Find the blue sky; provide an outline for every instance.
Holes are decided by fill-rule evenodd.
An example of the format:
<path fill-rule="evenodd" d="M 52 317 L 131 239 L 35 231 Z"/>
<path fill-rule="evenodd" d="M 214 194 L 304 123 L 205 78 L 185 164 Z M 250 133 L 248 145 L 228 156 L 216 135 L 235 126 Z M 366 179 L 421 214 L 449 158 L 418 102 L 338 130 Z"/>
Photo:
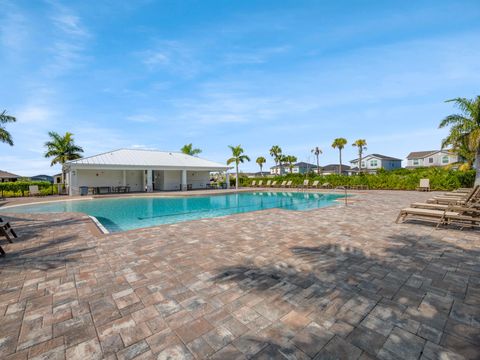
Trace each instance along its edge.
<path fill-rule="evenodd" d="M 455 110 L 443 100 L 459 96 L 472 97 L 479 94 L 480 74 L 480 5 L 479 1 L 116 1 L 10 1 L 0 0 L 0 79 L 0 108 L 18 117 L 18 123 L 7 126 L 14 138 L 15 147 L 0 144 L 0 169 L 24 175 L 59 172 L 59 167 L 51 168 L 43 153 L 48 131 L 71 132 L 88 155 L 123 147 L 155 148 L 163 150 L 177 150 L 186 143 L 192 142 L 203 150 L 202 156 L 223 163 L 229 156 L 228 145 L 242 145 L 253 161 L 242 168 L 246 171 L 257 170 L 254 159 L 262 154 L 273 165 L 267 150 L 275 144 L 302 161 L 315 161 L 309 150 L 317 145 L 323 149 L 321 164 L 338 162 L 338 153 L 329 146 L 335 137 L 345 137 L 351 142 L 359 138 L 367 139 L 368 151 L 403 158 L 411 151 L 437 149 L 445 132 L 437 129 L 439 120 Z M 349 143 L 343 159 L 352 160 L 357 154 Z"/>

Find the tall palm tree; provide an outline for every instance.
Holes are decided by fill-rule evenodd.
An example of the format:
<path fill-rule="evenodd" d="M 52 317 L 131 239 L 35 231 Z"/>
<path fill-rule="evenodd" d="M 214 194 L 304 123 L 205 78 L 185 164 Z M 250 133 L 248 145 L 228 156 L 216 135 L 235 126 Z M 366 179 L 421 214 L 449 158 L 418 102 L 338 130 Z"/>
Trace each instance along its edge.
<path fill-rule="evenodd" d="M 66 132 L 64 136 L 62 136 L 55 132 L 53 131 L 48 133 L 50 140 L 45 143 L 47 150 L 44 155 L 47 158 L 53 158 L 51 162 L 51 166 L 58 164 L 62 164 L 62 184 L 64 180 L 64 176 L 63 165 L 68 161 L 78 159 L 82 157 L 83 149 L 79 146 L 75 145 L 72 133 Z"/>
<path fill-rule="evenodd" d="M 290 155 L 288 155 L 284 157 L 283 161 L 288 164 L 289 170 L 290 168 L 290 173 L 293 173 L 293 169 L 294 165 L 297 161 L 297 157 Z"/>
<path fill-rule="evenodd" d="M 281 162 L 282 153 L 282 149 L 277 145 L 273 145 L 275 146 L 272 146 L 269 152 L 270 154 L 273 158 L 276 165 L 276 167 L 278 167 L 280 162 Z M 281 175 L 281 166 L 279 169 L 279 175 Z"/>
<path fill-rule="evenodd" d="M 256 162 L 259 165 L 261 174 L 263 177 L 263 171 L 262 173 L 263 166 L 266 162 L 266 159 L 264 157 L 260 156 L 261 157 L 257 157 Z"/>
<path fill-rule="evenodd" d="M 333 148 L 337 148 L 339 151 L 339 163 L 340 161 L 339 170 L 339 174 L 342 174 L 342 151 L 347 143 L 347 140 L 344 138 L 337 138 L 333 140 L 332 146 Z"/>
<path fill-rule="evenodd" d="M 460 114 L 453 114 L 446 117 L 440 123 L 439 127 L 442 128 L 450 126 L 450 133 L 442 142 L 442 148 L 449 146 L 456 150 L 464 144 L 468 144 L 468 148 L 475 153 L 475 164 L 476 172 L 475 185 L 480 185 L 480 95 L 477 95 L 475 99 L 457 98 L 445 101 L 448 102 L 454 102 L 455 106 L 460 110 Z"/>
<path fill-rule="evenodd" d="M 362 170 L 362 163 L 363 151 L 367 149 L 367 143 L 365 139 L 358 139 L 351 145 L 358 148 L 359 160 L 359 171 L 361 174 Z"/>
<path fill-rule="evenodd" d="M 250 159 L 247 155 L 243 154 L 245 150 L 240 146 L 242 145 L 234 146 L 229 145 L 230 150 L 231 149 L 232 153 L 232 157 L 227 160 L 227 165 L 229 165 L 233 163 L 235 163 L 236 171 L 236 189 L 238 189 L 238 180 L 239 178 L 238 167 L 240 163 L 244 163 L 246 161 L 250 161 Z"/>
<path fill-rule="evenodd" d="M 321 149 L 318 146 L 311 150 L 311 152 L 316 156 L 317 168 L 317 174 L 320 175 L 319 157 L 321 153 L 322 154 L 323 153 Z"/>
<path fill-rule="evenodd" d="M 6 114 L 6 110 L 4 110 L 4 111 L 0 113 L 0 142 L 6 143 L 13 147 L 13 143 L 14 145 L 11 135 L 5 128 L 2 124 L 10 123 L 11 122 L 16 122 L 16 118 L 12 116 Z"/>
<path fill-rule="evenodd" d="M 199 154 L 203 151 L 201 149 L 197 148 L 193 148 L 193 144 L 192 143 L 184 145 L 181 149 L 181 152 L 188 155 L 194 156 Z"/>

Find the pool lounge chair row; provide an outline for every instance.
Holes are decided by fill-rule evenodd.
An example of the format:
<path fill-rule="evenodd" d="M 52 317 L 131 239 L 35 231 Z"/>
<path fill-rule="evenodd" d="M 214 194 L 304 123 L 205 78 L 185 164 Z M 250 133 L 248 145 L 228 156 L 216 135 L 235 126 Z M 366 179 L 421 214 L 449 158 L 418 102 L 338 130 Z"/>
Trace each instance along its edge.
<path fill-rule="evenodd" d="M 281 184 L 277 184 L 277 181 L 268 180 L 264 185 L 263 180 L 258 180 L 260 181 L 253 180 L 250 186 L 252 187 L 267 188 L 293 188 L 296 186 L 292 185 L 292 180 L 284 180 Z M 319 180 L 315 180 L 311 185 L 309 180 L 304 180 L 303 184 L 296 187 L 302 189 L 316 188 L 329 189 L 333 188 L 329 183 L 319 184 Z"/>
<path fill-rule="evenodd" d="M 480 226 L 480 186 L 476 186 L 467 192 L 457 191 L 434 197 L 428 200 L 424 203 L 420 202 L 414 202 L 407 208 L 401 210 L 396 220 L 396 223 L 403 222 L 408 218 L 412 218 L 417 220 L 430 221 L 437 223 L 437 228 L 443 225 L 455 224 L 464 227 L 473 227 Z"/>
<path fill-rule="evenodd" d="M 5 237 L 9 243 L 13 243 L 12 238 L 16 238 L 18 237 L 16 233 L 11 226 L 9 222 L 4 222 L 2 218 L 0 218 L 0 237 Z M 0 247 L 0 254 L 1 256 L 5 255 L 5 252 L 1 246 Z"/>

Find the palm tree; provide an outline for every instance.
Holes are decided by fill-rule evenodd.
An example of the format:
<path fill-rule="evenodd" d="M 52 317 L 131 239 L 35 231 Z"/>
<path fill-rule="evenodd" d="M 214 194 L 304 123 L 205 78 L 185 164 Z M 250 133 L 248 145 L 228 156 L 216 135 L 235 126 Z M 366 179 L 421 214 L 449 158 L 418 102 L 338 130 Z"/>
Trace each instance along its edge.
<path fill-rule="evenodd" d="M 261 157 L 257 157 L 256 162 L 259 165 L 261 174 L 263 177 L 263 171 L 262 173 L 263 165 L 264 164 L 266 163 L 266 159 L 264 157 L 260 156 Z"/>
<path fill-rule="evenodd" d="M 440 123 L 439 128 L 442 128 L 450 126 L 450 133 L 442 142 L 442 148 L 449 146 L 456 150 L 463 146 L 467 145 L 470 150 L 475 153 L 475 164 L 476 172 L 475 185 L 480 185 L 480 95 L 477 95 L 475 99 L 457 98 L 445 101 L 448 102 L 454 102 L 456 106 L 460 109 L 460 114 L 453 114 L 446 117 Z"/>
<path fill-rule="evenodd" d="M 333 149 L 334 148 L 338 148 L 339 152 L 339 159 L 340 163 L 339 168 L 339 174 L 342 174 L 342 151 L 347 143 L 347 140 L 344 138 L 335 138 L 332 144 Z"/>
<path fill-rule="evenodd" d="M 234 146 L 229 145 L 230 150 L 231 149 L 232 153 L 232 157 L 227 160 L 227 165 L 230 165 L 231 163 L 235 163 L 236 171 L 236 189 L 238 189 L 238 182 L 239 176 L 238 169 L 239 163 L 244 163 L 244 161 L 250 161 L 250 158 L 246 155 L 243 154 L 245 150 L 240 146 L 242 145 Z"/>
<path fill-rule="evenodd" d="M 51 162 L 51 166 L 58 164 L 62 164 L 62 184 L 64 180 L 63 164 L 68 161 L 77 159 L 81 158 L 81 153 L 83 153 L 83 149 L 79 146 L 75 145 L 72 133 L 66 132 L 64 136 L 62 136 L 55 132 L 52 131 L 47 134 L 50 136 L 50 140 L 45 143 L 47 150 L 44 155 L 47 159 L 53 157 Z"/>
<path fill-rule="evenodd" d="M 14 145 L 11 135 L 5 128 L 5 127 L 1 125 L 4 124 L 12 122 L 16 122 L 16 118 L 12 116 L 6 114 L 6 110 L 4 110 L 4 111 L 0 113 L 0 142 L 6 143 L 13 147 L 13 143 Z"/>
<path fill-rule="evenodd" d="M 278 167 L 280 162 L 281 162 L 282 153 L 282 149 L 277 145 L 273 145 L 275 146 L 272 146 L 269 152 L 271 156 L 272 156 L 277 167 Z M 281 166 L 279 169 L 279 175 L 281 175 Z"/>
<path fill-rule="evenodd" d="M 284 157 L 283 161 L 288 164 L 289 170 L 290 168 L 290 173 L 293 173 L 293 169 L 294 165 L 297 161 L 297 157 L 290 155 Z"/>
<path fill-rule="evenodd" d="M 311 150 L 311 152 L 316 156 L 317 166 L 317 174 L 320 175 L 319 157 L 319 155 L 323 153 L 321 149 L 318 146 Z"/>
<path fill-rule="evenodd" d="M 193 148 L 193 144 L 192 143 L 184 145 L 181 149 L 181 152 L 188 155 L 194 156 L 199 154 L 203 151 L 201 149 L 197 148 Z"/>
<path fill-rule="evenodd" d="M 351 145 L 358 148 L 359 160 L 359 171 L 361 174 L 362 170 L 362 163 L 363 151 L 367 149 L 367 143 L 365 139 L 358 139 Z"/>

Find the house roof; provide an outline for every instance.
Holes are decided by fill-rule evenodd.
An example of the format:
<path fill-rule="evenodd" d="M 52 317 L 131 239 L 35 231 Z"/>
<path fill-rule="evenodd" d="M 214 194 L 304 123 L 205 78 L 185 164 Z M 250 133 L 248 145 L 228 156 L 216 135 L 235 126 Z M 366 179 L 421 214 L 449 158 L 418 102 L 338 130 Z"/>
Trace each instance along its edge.
<path fill-rule="evenodd" d="M 322 171 L 338 171 L 338 169 L 340 165 L 338 164 L 331 164 L 321 167 Z M 342 171 L 349 170 L 351 169 L 351 167 L 347 165 L 342 164 Z"/>
<path fill-rule="evenodd" d="M 197 157 L 184 154 L 180 152 L 174 152 L 150 150 L 138 149 L 120 149 L 104 153 L 67 162 L 65 166 L 92 167 L 96 168 L 109 167 L 140 167 L 179 168 L 186 168 L 211 170 L 216 171 L 230 168 L 226 165 L 214 162 Z"/>
<path fill-rule="evenodd" d="M 0 178 L 18 178 L 21 176 L 12 173 L 8 173 L 10 172 L 0 170 Z"/>
<path fill-rule="evenodd" d="M 293 167 L 304 167 L 315 168 L 318 167 L 314 164 L 312 164 L 304 162 L 298 162 L 294 164 L 293 163 Z M 279 167 L 279 165 L 274 165 L 276 166 L 272 166 L 271 169 L 274 169 Z M 282 167 L 288 167 L 288 164 L 283 164 Z"/>
<path fill-rule="evenodd" d="M 402 161 L 401 159 L 383 155 L 381 154 L 377 154 L 373 153 L 375 154 L 370 154 L 363 157 L 362 160 L 364 160 L 368 158 L 375 158 L 383 160 Z M 360 161 L 359 160 L 359 158 L 355 159 L 350 161 L 351 163 Z"/>
<path fill-rule="evenodd" d="M 445 149 L 443 150 L 437 150 L 425 151 L 411 152 L 407 157 L 407 159 L 420 159 L 425 158 L 436 153 L 441 152 L 452 153 L 452 151 L 450 150 Z"/>

